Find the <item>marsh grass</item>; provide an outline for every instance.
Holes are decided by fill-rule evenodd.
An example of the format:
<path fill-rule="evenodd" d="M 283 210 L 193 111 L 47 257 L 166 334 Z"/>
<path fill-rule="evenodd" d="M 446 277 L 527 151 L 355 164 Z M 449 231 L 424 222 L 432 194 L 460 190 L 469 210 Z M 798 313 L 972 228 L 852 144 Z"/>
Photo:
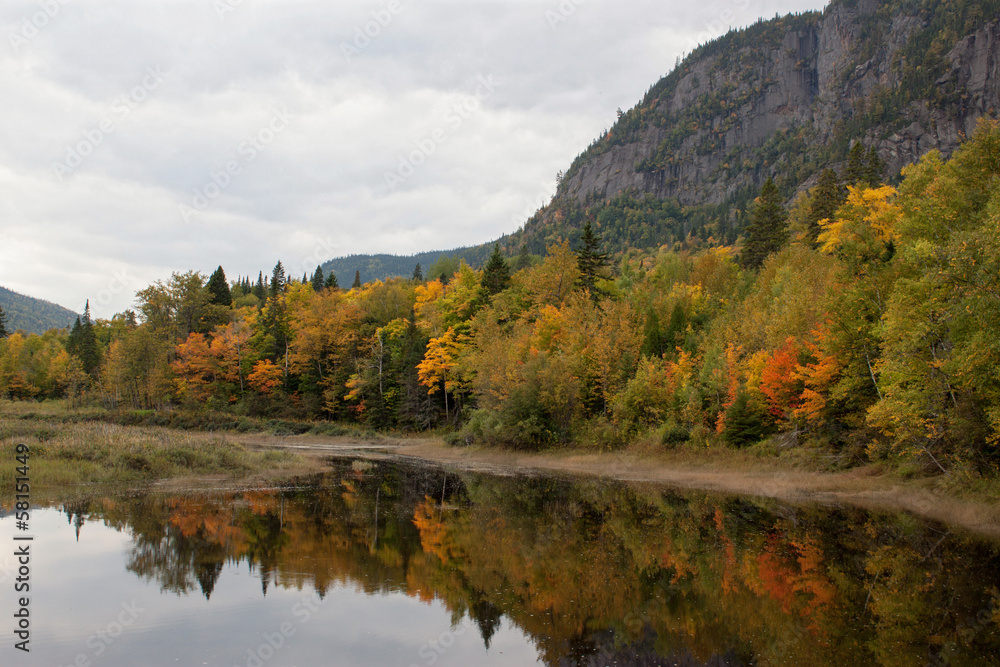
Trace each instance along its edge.
<path fill-rule="evenodd" d="M 5 414 L 0 419 L 0 485 L 13 485 L 16 464 L 14 448 L 19 442 L 30 446 L 29 475 L 32 485 L 63 485 L 89 483 L 125 483 L 157 480 L 180 476 L 218 475 L 237 477 L 259 474 L 271 475 L 303 468 L 306 460 L 300 454 L 278 449 L 256 449 L 242 445 L 229 434 L 189 432 L 164 427 L 130 426 L 98 421 L 50 421 L 43 413 L 29 416 Z"/>

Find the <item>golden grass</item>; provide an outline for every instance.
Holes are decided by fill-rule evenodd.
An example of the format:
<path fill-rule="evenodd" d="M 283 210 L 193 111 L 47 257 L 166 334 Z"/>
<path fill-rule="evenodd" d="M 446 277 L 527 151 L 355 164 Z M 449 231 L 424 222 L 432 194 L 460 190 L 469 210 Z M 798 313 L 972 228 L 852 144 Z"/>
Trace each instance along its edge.
<path fill-rule="evenodd" d="M 16 469 L 15 445 L 20 443 L 29 446 L 29 477 L 33 486 L 84 484 L 91 483 L 131 483 L 194 475 L 220 475 L 233 478 L 260 474 L 275 475 L 290 474 L 317 467 L 316 463 L 301 454 L 279 449 L 263 449 L 246 446 L 237 439 L 236 434 L 189 432 L 161 427 L 124 426 L 101 422 L 83 422 L 53 421 L 40 415 L 34 418 L 0 415 L 0 484 L 12 489 Z"/>

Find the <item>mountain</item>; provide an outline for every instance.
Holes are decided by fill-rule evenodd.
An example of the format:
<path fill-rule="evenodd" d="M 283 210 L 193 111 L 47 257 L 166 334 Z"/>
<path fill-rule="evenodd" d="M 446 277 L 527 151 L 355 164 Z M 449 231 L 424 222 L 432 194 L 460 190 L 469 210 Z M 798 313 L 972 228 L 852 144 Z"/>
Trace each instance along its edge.
<path fill-rule="evenodd" d="M 516 232 L 499 241 L 510 256 L 524 244 L 535 254 L 554 242 L 576 239 L 585 220 L 593 220 L 608 252 L 667 245 L 734 242 L 747 220 L 747 209 L 769 176 L 787 198 L 814 184 L 821 170 L 830 167 L 841 173 L 850 148 L 857 142 L 876 152 L 886 166 L 885 178 L 897 181 L 900 169 L 934 148 L 949 156 L 983 116 L 996 117 L 1000 102 L 1000 0 L 833 0 L 825 10 L 764 20 L 699 47 L 648 90 L 637 106 L 620 113 L 616 123 L 576 158 L 560 179 L 555 197 Z"/>
<path fill-rule="evenodd" d="M 454 259 L 455 263 L 463 259 L 471 266 L 478 267 L 484 263 L 492 251 L 493 244 L 484 244 L 479 246 L 463 247 L 445 251 L 432 251 L 406 256 L 385 254 L 369 255 L 353 255 L 329 260 L 321 265 L 325 276 L 332 271 L 336 274 L 340 287 L 349 287 L 353 282 L 356 270 L 360 275 L 361 280 L 366 283 L 378 279 L 384 279 L 388 277 L 411 277 L 416 264 L 420 265 L 425 276 L 433 265 L 444 256 Z"/>
<path fill-rule="evenodd" d="M 11 332 L 20 330 L 30 333 L 41 334 L 51 329 L 68 327 L 73 323 L 78 315 L 70 310 L 51 302 L 26 296 L 0 286 L 0 305 L 7 317 L 7 323 L 6 328 Z"/>

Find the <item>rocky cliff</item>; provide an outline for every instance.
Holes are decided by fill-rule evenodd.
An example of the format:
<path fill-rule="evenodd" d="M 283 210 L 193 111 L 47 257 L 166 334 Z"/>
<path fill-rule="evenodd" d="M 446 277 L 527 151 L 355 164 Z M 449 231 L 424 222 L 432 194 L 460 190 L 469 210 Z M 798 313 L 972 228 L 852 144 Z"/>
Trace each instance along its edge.
<path fill-rule="evenodd" d="M 1000 9 L 988 2 L 888 2 L 835 0 L 824 12 L 776 18 L 724 36 L 700 48 L 652 88 L 640 104 L 621 115 L 617 123 L 576 160 L 562 179 L 557 198 L 571 198 L 581 203 L 627 191 L 679 200 L 682 205 L 722 204 L 752 197 L 765 178 L 773 175 L 789 196 L 825 166 L 838 166 L 855 140 L 876 148 L 887 165 L 889 177 L 933 148 L 949 155 L 983 115 L 995 117 L 1000 101 Z"/>

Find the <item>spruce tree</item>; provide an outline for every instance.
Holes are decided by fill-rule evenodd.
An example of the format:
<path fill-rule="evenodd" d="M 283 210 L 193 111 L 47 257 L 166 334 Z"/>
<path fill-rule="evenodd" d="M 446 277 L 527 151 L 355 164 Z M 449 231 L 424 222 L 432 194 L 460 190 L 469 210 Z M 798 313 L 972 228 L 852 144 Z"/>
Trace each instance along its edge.
<path fill-rule="evenodd" d="M 821 174 L 814 190 L 807 220 L 807 239 L 812 245 L 816 244 L 821 229 L 819 222 L 825 219 L 832 219 L 835 215 L 837 210 L 846 198 L 846 190 L 840 182 L 835 172 L 831 169 L 825 169 Z"/>
<path fill-rule="evenodd" d="M 11 334 L 6 327 L 7 323 L 7 317 L 1 306 L 0 308 L 0 340 L 7 337 Z"/>
<path fill-rule="evenodd" d="M 756 199 L 751 219 L 747 228 L 747 239 L 742 252 L 742 262 L 747 268 L 758 269 L 769 255 L 781 249 L 788 237 L 787 214 L 783 206 L 782 197 L 770 176 L 762 188 L 760 196 Z"/>
<path fill-rule="evenodd" d="M 331 270 L 330 274 L 326 278 L 324 284 L 325 288 L 330 289 L 338 289 L 339 287 L 338 280 L 336 274 Z"/>
<path fill-rule="evenodd" d="M 519 271 L 531 267 L 531 258 L 528 249 L 527 244 L 522 243 L 519 254 L 515 262 L 514 267 L 515 271 Z"/>
<path fill-rule="evenodd" d="M 67 346 L 67 351 L 79 359 L 84 371 L 93 377 L 98 371 L 100 360 L 100 355 L 89 309 L 89 300 L 87 300 L 83 317 L 78 317 L 71 331 Z"/>
<path fill-rule="evenodd" d="M 261 272 L 259 271 L 258 280 L 252 289 L 252 293 L 258 298 L 259 303 L 263 303 L 267 295 L 267 289 Z"/>
<path fill-rule="evenodd" d="M 207 288 L 209 295 L 209 301 L 217 305 L 228 307 L 232 306 L 232 294 L 223 269 L 220 265 L 211 276 L 207 284 Z"/>
<path fill-rule="evenodd" d="M 355 278 L 352 284 L 352 289 L 359 288 L 363 285 L 360 278 L 360 274 L 359 270 L 356 270 Z"/>
<path fill-rule="evenodd" d="M 412 280 L 422 282 L 424 279 L 422 268 L 419 261 L 414 268 L 412 276 Z"/>
<path fill-rule="evenodd" d="M 315 292 L 320 292 L 324 287 L 324 275 L 321 266 L 317 266 L 311 280 L 311 284 Z"/>
<path fill-rule="evenodd" d="M 844 175 L 844 180 L 847 185 L 855 185 L 864 180 L 866 175 L 867 159 L 867 154 L 862 143 L 858 141 L 852 147 L 849 153 L 847 166 Z"/>
<path fill-rule="evenodd" d="M 500 251 L 499 246 L 497 243 L 483 270 L 483 275 L 481 281 L 481 286 L 490 297 L 506 289 L 510 283 L 510 272 L 506 261 Z"/>
<path fill-rule="evenodd" d="M 284 292 L 286 282 L 285 271 L 281 262 L 279 259 L 272 272 L 272 276 L 270 286 L 270 296 L 273 297 L 280 295 Z"/>
<path fill-rule="evenodd" d="M 577 262 L 580 273 L 577 285 L 583 289 L 589 291 L 592 298 L 596 301 L 603 292 L 597 286 L 596 282 L 599 277 L 604 277 L 604 269 L 610 264 L 606 254 L 599 251 L 601 238 L 593 232 L 590 221 L 586 222 L 580 240 L 581 245 L 577 253 Z"/>
<path fill-rule="evenodd" d="M 883 182 L 885 167 L 884 161 L 882 160 L 874 146 L 869 148 L 863 174 L 864 180 L 868 185 L 874 188 L 878 186 Z"/>

